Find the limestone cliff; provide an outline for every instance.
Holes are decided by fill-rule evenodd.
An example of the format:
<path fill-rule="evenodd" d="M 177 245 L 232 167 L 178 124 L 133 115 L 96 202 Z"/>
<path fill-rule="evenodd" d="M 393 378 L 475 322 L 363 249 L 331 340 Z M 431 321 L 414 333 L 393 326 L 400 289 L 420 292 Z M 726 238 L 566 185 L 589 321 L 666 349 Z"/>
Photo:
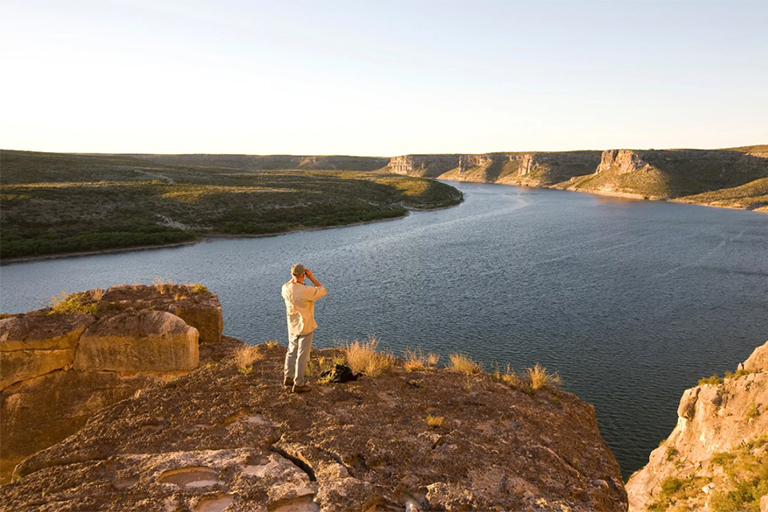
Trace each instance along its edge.
<path fill-rule="evenodd" d="M 434 178 L 438 177 L 459 165 L 459 155 L 406 155 L 392 158 L 389 162 L 387 169 L 391 173 L 420 177 L 425 177 Z"/>
<path fill-rule="evenodd" d="M 602 151 L 488 153 L 480 155 L 408 155 L 393 158 L 387 168 L 392 172 L 448 180 L 558 188 L 584 192 L 642 199 L 671 200 L 690 203 L 768 211 L 768 146 L 753 146 L 721 150 L 643 150 L 615 149 Z"/>
<path fill-rule="evenodd" d="M 61 301 L 58 306 L 0 320 L 0 371 L 2 376 L 0 390 L 0 481 L 7 482 L 13 467 L 22 459 L 71 435 L 84 425 L 88 418 L 103 407 L 132 396 L 138 390 L 197 368 L 199 361 L 199 342 L 217 343 L 221 340 L 222 318 L 218 298 L 202 288 L 189 285 L 163 285 L 159 286 L 120 286 L 73 295 Z"/>
<path fill-rule="evenodd" d="M 650 455 L 649 463 L 630 478 L 627 484 L 631 511 L 696 510 L 724 512 L 740 510 L 768 510 L 768 343 L 760 347 L 741 365 L 736 373 L 720 378 L 714 377 L 703 379 L 699 385 L 685 391 L 679 405 L 677 425 L 668 438 Z"/>

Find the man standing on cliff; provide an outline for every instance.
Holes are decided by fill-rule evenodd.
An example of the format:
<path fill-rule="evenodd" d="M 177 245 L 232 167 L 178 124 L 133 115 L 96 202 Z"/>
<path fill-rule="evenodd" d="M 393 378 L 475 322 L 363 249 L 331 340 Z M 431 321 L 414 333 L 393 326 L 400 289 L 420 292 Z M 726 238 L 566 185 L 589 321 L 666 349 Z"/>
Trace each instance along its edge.
<path fill-rule="evenodd" d="M 284 386 L 292 386 L 292 391 L 296 393 L 308 392 L 310 388 L 304 381 L 305 370 L 309 359 L 313 333 L 317 326 L 314 317 L 314 302 L 326 295 L 327 291 L 313 275 L 311 271 L 300 264 L 296 264 L 291 268 L 292 280 L 282 286 L 282 296 L 285 300 L 289 339 L 289 345 L 285 360 L 284 371 Z M 304 285 L 305 278 L 309 279 L 315 287 Z"/>

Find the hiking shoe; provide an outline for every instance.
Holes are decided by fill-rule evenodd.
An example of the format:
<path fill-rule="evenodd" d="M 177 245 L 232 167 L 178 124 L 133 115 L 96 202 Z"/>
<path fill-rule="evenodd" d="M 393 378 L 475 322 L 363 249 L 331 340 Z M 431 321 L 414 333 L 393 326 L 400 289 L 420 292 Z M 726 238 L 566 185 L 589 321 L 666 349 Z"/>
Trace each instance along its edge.
<path fill-rule="evenodd" d="M 283 385 L 289 387 L 293 386 L 294 382 L 295 381 L 291 378 L 286 377 L 285 379 L 284 377 Z"/>
<path fill-rule="evenodd" d="M 306 385 L 298 385 L 294 384 L 292 388 L 292 392 L 295 393 L 302 393 L 307 392 L 311 390 L 310 386 Z"/>

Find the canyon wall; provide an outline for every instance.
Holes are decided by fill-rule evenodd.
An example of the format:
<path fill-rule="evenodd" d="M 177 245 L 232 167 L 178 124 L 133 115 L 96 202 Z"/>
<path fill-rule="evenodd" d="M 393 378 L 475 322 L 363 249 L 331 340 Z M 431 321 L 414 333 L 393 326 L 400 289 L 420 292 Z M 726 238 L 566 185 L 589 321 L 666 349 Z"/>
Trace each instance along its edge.
<path fill-rule="evenodd" d="M 213 344 L 220 342 L 223 324 L 218 298 L 201 287 L 190 285 L 164 285 L 156 286 L 115 286 L 105 291 L 95 290 L 60 299 L 59 306 L 0 319 L 0 412 L 0 481 L 7 482 L 15 465 L 24 458 L 73 434 L 96 412 L 109 405 L 134 395 L 137 390 L 181 376 L 199 365 L 199 342 Z"/>
<path fill-rule="evenodd" d="M 749 209 L 768 212 L 768 145 L 720 150 L 641 150 L 617 149 L 597 151 L 503 153 L 491 153 L 478 155 L 409 155 L 392 158 L 387 169 L 398 174 L 430 177 L 443 180 L 545 187 L 640 199 L 671 200 L 682 202 Z"/>
<path fill-rule="evenodd" d="M 631 512 L 642 512 L 649 510 L 697 510 L 719 512 L 742 510 L 768 510 L 768 342 L 757 349 L 734 373 L 702 379 L 699 385 L 685 391 L 679 404 L 677 425 L 668 438 L 650 454 L 648 465 L 632 475 L 627 484 Z"/>

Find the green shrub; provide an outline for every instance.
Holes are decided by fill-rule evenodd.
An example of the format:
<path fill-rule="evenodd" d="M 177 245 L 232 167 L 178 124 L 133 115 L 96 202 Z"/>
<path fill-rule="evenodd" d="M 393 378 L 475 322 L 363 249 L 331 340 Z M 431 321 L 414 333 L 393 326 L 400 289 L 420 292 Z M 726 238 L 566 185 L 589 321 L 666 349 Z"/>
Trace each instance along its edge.
<path fill-rule="evenodd" d="M 698 382 L 698 386 L 705 385 L 718 385 L 723 383 L 724 381 L 723 379 L 719 377 L 715 374 L 713 374 L 713 375 L 707 378 L 701 378 Z"/>
<path fill-rule="evenodd" d="M 87 300 L 86 293 L 76 293 L 68 295 L 63 290 L 58 297 L 52 297 L 49 304 L 51 308 L 50 314 L 71 314 L 92 315 L 97 313 L 98 305 Z"/>

